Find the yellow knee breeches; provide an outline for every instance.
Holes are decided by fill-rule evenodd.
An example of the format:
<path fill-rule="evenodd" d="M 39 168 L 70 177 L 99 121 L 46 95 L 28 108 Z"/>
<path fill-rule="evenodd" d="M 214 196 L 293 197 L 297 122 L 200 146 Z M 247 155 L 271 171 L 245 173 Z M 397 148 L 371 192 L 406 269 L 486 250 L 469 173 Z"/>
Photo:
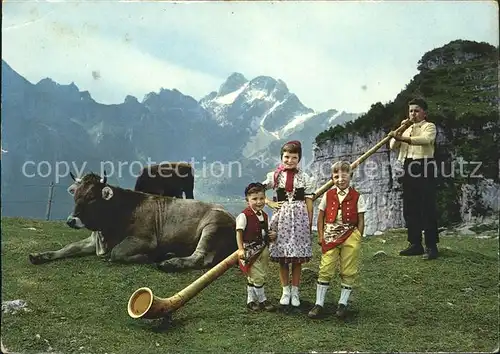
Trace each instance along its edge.
<path fill-rule="evenodd" d="M 259 287 L 263 285 L 268 272 L 269 262 L 269 252 L 268 247 L 265 247 L 258 257 L 251 266 L 248 273 L 247 279 L 248 283 Z"/>
<path fill-rule="evenodd" d="M 355 283 L 358 273 L 360 250 L 362 237 L 358 229 L 356 228 L 346 241 L 341 245 L 322 254 L 319 270 L 318 278 L 318 282 L 325 283 L 329 283 L 335 274 L 335 271 L 338 265 L 342 284 L 353 286 Z"/>

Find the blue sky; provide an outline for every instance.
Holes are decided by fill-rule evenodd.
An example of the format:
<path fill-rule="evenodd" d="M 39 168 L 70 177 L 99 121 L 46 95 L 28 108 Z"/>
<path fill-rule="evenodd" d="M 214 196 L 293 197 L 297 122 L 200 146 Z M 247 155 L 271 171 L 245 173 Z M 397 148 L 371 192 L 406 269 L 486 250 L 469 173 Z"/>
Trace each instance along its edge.
<path fill-rule="evenodd" d="M 307 107 L 322 111 L 332 108 L 354 112 L 366 112 L 372 103 L 391 101 L 417 73 L 417 62 L 425 52 L 457 39 L 483 41 L 498 46 L 498 9 L 495 1 L 365 1 L 351 2 L 317 1 L 291 2 L 121 2 L 3 1 L 2 56 L 16 71 L 34 83 L 47 76 L 62 84 L 73 82 L 82 90 L 88 90 L 96 101 L 104 103 L 121 103 L 128 93 L 141 99 L 149 92 L 175 88 L 198 99 L 217 89 L 232 72 L 240 72 L 250 79 L 263 74 L 282 79 Z M 99 79 L 94 78 L 92 71 L 99 72 Z"/>

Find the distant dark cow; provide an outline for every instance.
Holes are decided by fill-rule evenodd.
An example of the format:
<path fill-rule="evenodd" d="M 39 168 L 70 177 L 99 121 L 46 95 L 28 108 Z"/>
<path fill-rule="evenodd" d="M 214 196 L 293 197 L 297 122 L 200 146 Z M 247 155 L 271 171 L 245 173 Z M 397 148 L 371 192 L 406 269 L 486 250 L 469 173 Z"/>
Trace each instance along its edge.
<path fill-rule="evenodd" d="M 137 178 L 134 190 L 141 192 L 173 197 L 182 198 L 184 193 L 186 199 L 194 199 L 194 178 L 192 166 L 188 163 L 176 162 L 151 165 L 146 167 L 142 170 L 141 175 Z"/>
<path fill-rule="evenodd" d="M 136 263 L 157 263 L 159 269 L 166 271 L 210 267 L 218 263 L 237 249 L 235 237 L 235 218 L 220 205 L 189 199 L 166 197 L 111 186 L 106 183 L 106 178 L 90 173 L 80 179 L 74 178 L 75 182 L 68 190 L 74 195 L 75 203 L 74 213 L 67 218 L 67 224 L 74 229 L 85 228 L 94 231 L 89 238 L 70 244 L 59 250 L 28 255 L 32 264 L 40 264 L 63 258 L 94 254 L 107 256 L 111 262 Z"/>

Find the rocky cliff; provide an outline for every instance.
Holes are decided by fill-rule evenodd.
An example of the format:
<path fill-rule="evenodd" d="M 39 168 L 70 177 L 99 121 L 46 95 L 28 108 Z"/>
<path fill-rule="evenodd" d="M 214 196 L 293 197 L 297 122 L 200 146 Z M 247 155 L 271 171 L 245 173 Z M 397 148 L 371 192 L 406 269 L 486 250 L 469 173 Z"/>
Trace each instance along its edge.
<path fill-rule="evenodd" d="M 402 172 L 402 165 L 397 159 L 397 153 L 384 146 L 375 153 L 355 170 L 353 175 L 352 184 L 359 192 L 363 194 L 367 203 L 368 209 L 365 215 L 365 235 L 374 235 L 388 229 L 404 227 L 402 196 L 402 189 L 398 177 Z M 311 167 L 313 175 L 317 176 L 317 184 L 318 188 L 329 180 L 332 161 L 343 160 L 353 162 L 386 136 L 385 132 L 379 130 L 373 132 L 366 136 L 349 133 L 342 138 L 326 142 L 315 148 L 314 153 L 314 161 Z M 491 179 L 482 178 L 476 183 L 465 183 L 460 185 L 458 200 L 460 220 L 466 223 L 489 223 L 498 218 L 500 194 L 500 184 Z M 444 138 L 440 128 L 437 144 L 444 144 Z"/>

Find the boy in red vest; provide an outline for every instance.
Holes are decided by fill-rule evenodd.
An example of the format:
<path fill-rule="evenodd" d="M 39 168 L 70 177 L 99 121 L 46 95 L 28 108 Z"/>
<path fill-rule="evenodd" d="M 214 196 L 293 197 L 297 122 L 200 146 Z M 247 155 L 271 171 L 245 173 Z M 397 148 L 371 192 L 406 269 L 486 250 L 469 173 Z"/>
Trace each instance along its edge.
<path fill-rule="evenodd" d="M 347 302 L 357 277 L 359 254 L 362 236 L 364 229 L 364 214 L 366 210 L 364 198 L 349 184 L 352 174 L 350 164 L 344 160 L 336 163 L 332 167 L 332 177 L 335 187 L 327 191 L 324 195 L 319 206 L 319 213 L 317 222 L 318 234 L 318 242 L 322 247 L 322 255 L 319 270 L 315 305 L 307 315 L 311 318 L 317 318 L 322 314 L 325 297 L 330 282 L 334 275 L 338 261 L 340 266 L 341 292 L 336 314 L 341 318 L 345 318 Z"/>
<path fill-rule="evenodd" d="M 236 217 L 236 236 L 238 247 L 239 264 L 240 268 L 247 276 L 247 309 L 254 311 L 262 309 L 266 311 L 272 311 L 276 309 L 267 299 L 264 290 L 264 284 L 268 272 L 269 256 L 268 244 L 275 239 L 275 232 L 268 231 L 268 216 L 263 210 L 265 203 L 265 186 L 260 183 L 250 183 L 245 190 L 245 198 L 248 206 Z"/>

